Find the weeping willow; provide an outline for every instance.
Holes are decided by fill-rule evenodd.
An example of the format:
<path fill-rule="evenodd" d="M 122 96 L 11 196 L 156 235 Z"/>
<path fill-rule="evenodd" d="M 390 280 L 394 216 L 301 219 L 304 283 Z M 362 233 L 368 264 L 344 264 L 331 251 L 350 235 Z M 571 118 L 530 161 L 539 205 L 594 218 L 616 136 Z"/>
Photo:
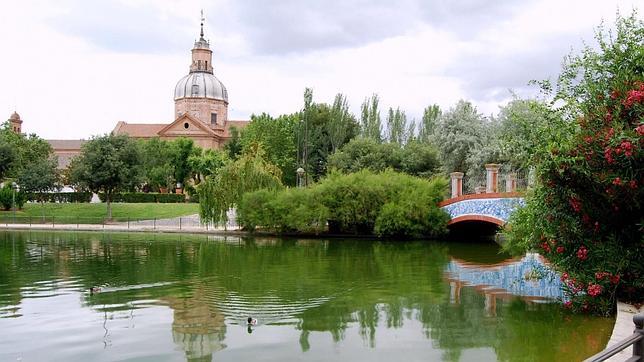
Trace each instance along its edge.
<path fill-rule="evenodd" d="M 209 176 L 198 187 L 201 223 L 224 224 L 228 221 L 227 211 L 237 206 L 244 193 L 261 189 L 277 189 L 282 187 L 281 176 L 281 170 L 276 166 L 268 162 L 265 157 L 265 153 L 260 144 L 253 144 L 235 161 L 228 163 L 215 175 Z"/>

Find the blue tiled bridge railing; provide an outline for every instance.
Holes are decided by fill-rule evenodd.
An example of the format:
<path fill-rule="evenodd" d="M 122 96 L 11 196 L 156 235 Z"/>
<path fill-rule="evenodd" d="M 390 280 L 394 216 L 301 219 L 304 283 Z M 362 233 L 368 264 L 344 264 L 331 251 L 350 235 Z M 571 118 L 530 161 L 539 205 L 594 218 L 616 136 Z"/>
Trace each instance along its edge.
<path fill-rule="evenodd" d="M 487 222 L 502 226 L 506 223 L 513 212 L 525 204 L 524 198 L 518 193 L 486 193 L 482 194 L 477 194 L 465 195 L 443 201 L 438 205 L 450 215 L 450 225 L 465 221 L 480 221 Z"/>

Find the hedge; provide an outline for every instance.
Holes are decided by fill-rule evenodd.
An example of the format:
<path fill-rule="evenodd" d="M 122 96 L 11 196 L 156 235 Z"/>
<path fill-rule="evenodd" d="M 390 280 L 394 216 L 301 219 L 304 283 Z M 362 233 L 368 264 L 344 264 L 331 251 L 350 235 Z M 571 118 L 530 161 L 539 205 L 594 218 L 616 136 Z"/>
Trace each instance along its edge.
<path fill-rule="evenodd" d="M 237 208 L 237 222 L 246 229 L 251 231 L 258 227 L 279 232 L 317 233 L 327 231 L 334 234 L 351 234 L 374 235 L 385 237 L 437 237 L 446 233 L 449 216 L 436 205 L 442 199 L 448 182 L 440 177 L 429 180 L 395 172 L 390 170 L 380 173 L 364 170 L 353 174 L 343 175 L 332 173 L 319 183 L 307 188 L 289 188 L 281 190 L 261 190 L 244 194 Z"/>
<path fill-rule="evenodd" d="M 52 192 L 50 193 L 29 193 L 25 195 L 28 201 L 40 202 L 61 203 L 90 203 L 92 196 L 92 192 Z"/>
<path fill-rule="evenodd" d="M 123 203 L 181 203 L 185 202 L 185 195 L 181 194 L 157 193 L 143 193 L 137 192 L 135 193 L 118 193 L 112 195 L 112 202 Z M 106 201 L 105 193 L 99 193 L 99 197 L 102 202 Z"/>

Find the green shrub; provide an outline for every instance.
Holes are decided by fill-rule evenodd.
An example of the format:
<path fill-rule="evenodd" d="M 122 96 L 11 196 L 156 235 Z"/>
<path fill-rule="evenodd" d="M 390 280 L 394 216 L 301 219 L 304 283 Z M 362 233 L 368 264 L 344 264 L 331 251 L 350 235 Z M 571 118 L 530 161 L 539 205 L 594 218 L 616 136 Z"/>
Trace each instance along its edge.
<path fill-rule="evenodd" d="M 47 192 L 43 193 L 29 193 L 25 195 L 28 201 L 40 202 L 59 203 L 87 203 L 91 201 L 92 196 L 91 192 Z"/>
<path fill-rule="evenodd" d="M 425 236 L 436 237 L 447 233 L 447 224 L 450 216 L 436 206 L 440 200 L 447 185 L 443 179 L 436 179 L 427 183 L 416 182 L 412 187 L 408 187 L 400 196 L 384 204 L 375 223 L 374 231 L 378 236 L 397 237 L 418 237 Z"/>
<path fill-rule="evenodd" d="M 8 211 L 12 209 L 15 196 L 15 204 L 18 209 L 22 208 L 26 200 L 25 194 L 21 192 L 16 192 L 15 195 L 10 185 L 6 184 L 4 187 L 0 188 L 0 205 L 4 211 Z"/>
<path fill-rule="evenodd" d="M 279 215 L 275 214 L 270 201 L 274 200 L 276 196 L 276 192 L 272 190 L 263 189 L 252 192 L 249 192 L 243 195 L 242 199 L 237 208 L 237 222 L 247 230 L 252 231 L 258 226 L 262 226 L 269 229 L 274 229 L 274 226 L 280 222 L 275 218 Z"/>
<path fill-rule="evenodd" d="M 445 234 L 449 216 L 436 206 L 444 195 L 448 182 L 443 179 L 427 180 L 391 171 L 376 174 L 370 171 L 364 170 L 356 173 L 345 175 L 333 173 L 316 185 L 308 188 L 293 188 L 276 191 L 261 190 L 245 194 L 237 208 L 239 224 L 250 231 L 259 226 L 265 229 L 281 232 L 322 232 L 359 234 L 401 237 L 433 237 Z"/>
<path fill-rule="evenodd" d="M 181 194 L 155 193 L 147 193 L 137 192 L 135 193 L 118 193 L 112 195 L 112 202 L 123 203 L 180 203 L 185 202 L 185 195 Z M 99 197 L 102 202 L 106 202 L 106 195 L 103 193 L 99 193 Z"/>

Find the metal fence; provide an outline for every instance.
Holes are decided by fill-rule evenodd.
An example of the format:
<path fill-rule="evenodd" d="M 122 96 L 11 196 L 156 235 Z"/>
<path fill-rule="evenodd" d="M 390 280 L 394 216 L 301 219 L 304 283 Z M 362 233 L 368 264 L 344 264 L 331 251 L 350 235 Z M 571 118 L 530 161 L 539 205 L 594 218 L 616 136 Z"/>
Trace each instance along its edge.
<path fill-rule="evenodd" d="M 631 362 L 644 361 L 644 314 L 641 313 L 633 316 L 633 321 L 635 325 L 635 329 L 633 334 L 623 340 L 588 358 L 583 362 L 599 362 L 604 361 L 624 350 L 632 345 L 633 347 L 633 352 L 631 357 L 625 361 Z"/>
<path fill-rule="evenodd" d="M 108 219 L 103 217 L 51 216 L 16 216 L 9 214 L 0 215 L 0 225 L 7 227 L 12 226 L 50 226 L 53 228 L 103 229 L 124 230 L 169 230 L 204 231 L 212 230 L 227 229 L 233 230 L 238 228 L 235 219 L 231 218 L 225 225 L 215 225 L 207 223 L 202 223 L 198 216 L 191 216 L 171 218 L 159 218 L 145 219 L 125 217 L 115 217 Z"/>

